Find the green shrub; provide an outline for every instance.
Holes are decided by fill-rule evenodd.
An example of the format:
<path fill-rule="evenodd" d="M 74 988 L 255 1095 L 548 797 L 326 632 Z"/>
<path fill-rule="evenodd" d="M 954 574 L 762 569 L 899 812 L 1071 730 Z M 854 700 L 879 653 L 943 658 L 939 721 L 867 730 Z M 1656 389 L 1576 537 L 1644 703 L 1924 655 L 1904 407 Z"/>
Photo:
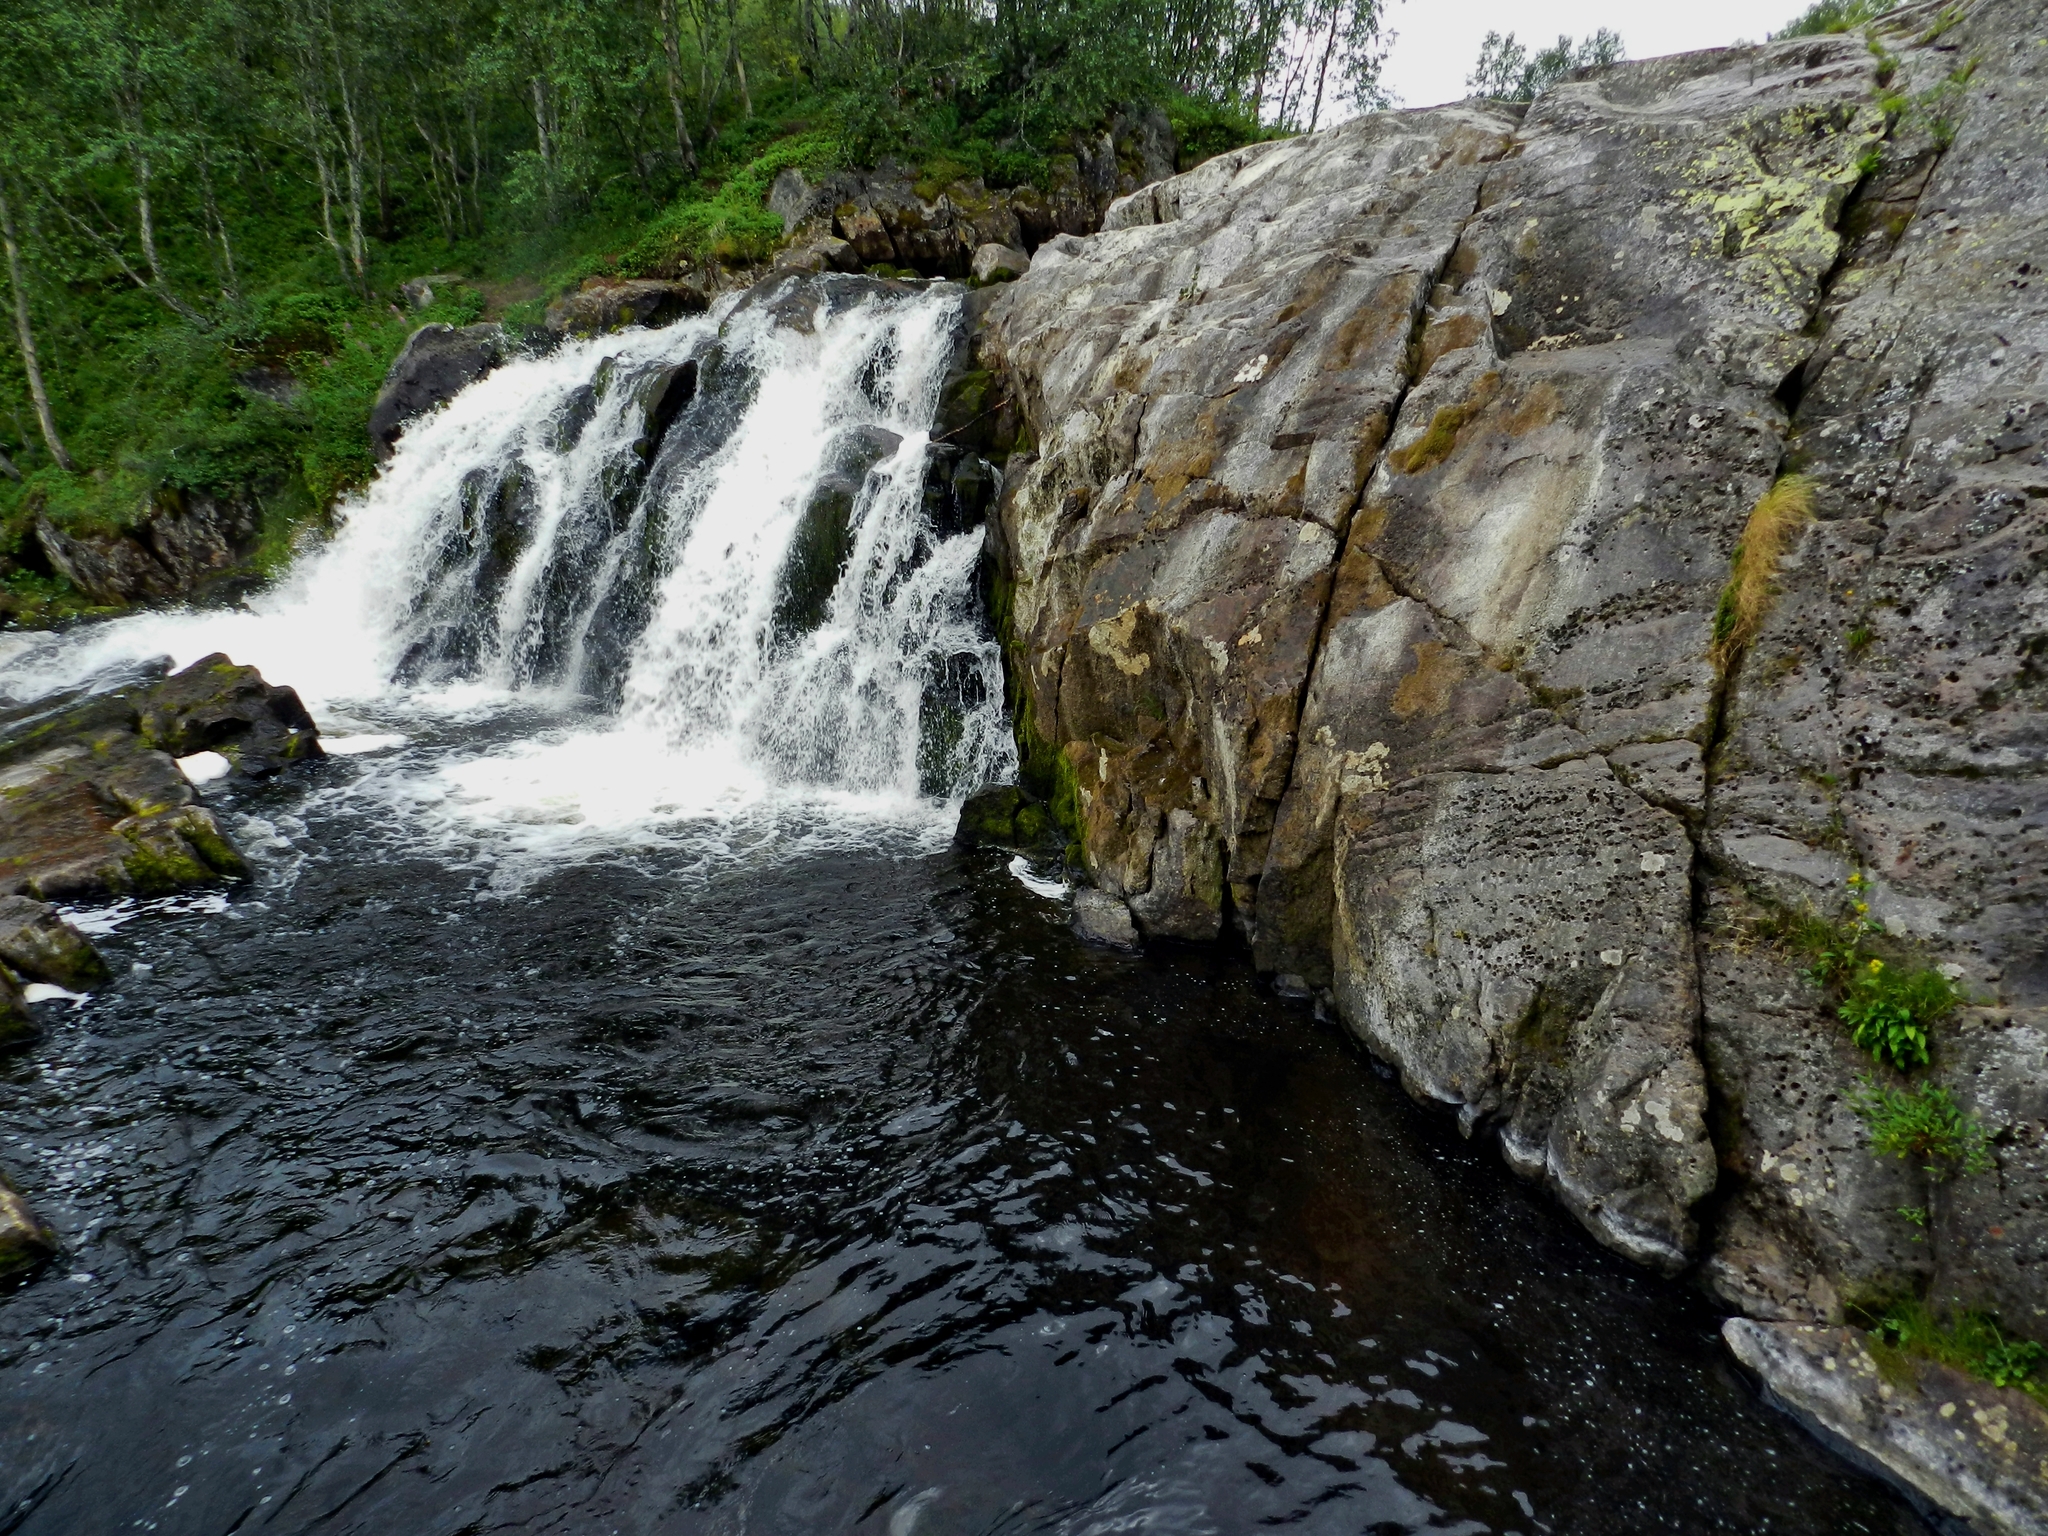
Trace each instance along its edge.
<path fill-rule="evenodd" d="M 1957 1001 L 1954 986 L 1946 977 L 1931 969 L 1888 966 L 1882 959 L 1871 958 L 1852 973 L 1838 1015 L 1850 1027 L 1854 1042 L 1883 1063 L 1902 1071 L 1928 1063 L 1931 1027 L 1951 1012 Z"/>
<path fill-rule="evenodd" d="M 1882 926 L 1870 918 L 1866 877 L 1859 871 L 1850 874 L 1848 916 L 1834 921 L 1810 911 L 1776 910 L 1764 927 L 1772 938 L 1809 958 L 1808 976 L 1818 985 L 1838 995 L 1837 1014 L 1850 1029 L 1853 1040 L 1880 1063 L 1905 1072 L 1929 1061 L 1933 1029 L 1963 1000 L 1953 981 L 1936 970 L 1895 953 L 1891 960 L 1868 953 L 1868 945 L 1883 934 Z"/>
<path fill-rule="evenodd" d="M 1924 1082 L 1912 1091 L 1865 1077 L 1851 1096 L 1850 1105 L 1869 1129 L 1872 1149 L 1882 1155 L 1919 1158 L 1929 1176 L 1939 1182 L 1955 1174 L 1970 1175 L 1989 1171 L 1993 1167 L 1988 1134 L 1980 1122 L 1957 1106 L 1946 1088 Z"/>

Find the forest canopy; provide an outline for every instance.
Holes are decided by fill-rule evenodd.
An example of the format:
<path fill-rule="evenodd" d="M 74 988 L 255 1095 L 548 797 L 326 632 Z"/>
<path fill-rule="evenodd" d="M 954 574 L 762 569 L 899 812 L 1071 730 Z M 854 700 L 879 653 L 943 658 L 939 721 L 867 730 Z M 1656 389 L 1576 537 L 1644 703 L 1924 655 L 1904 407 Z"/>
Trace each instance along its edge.
<path fill-rule="evenodd" d="M 625 269 L 636 232 L 658 221 L 687 233 L 705 258 L 758 259 L 781 233 L 761 198 L 777 169 L 873 164 L 883 156 L 1001 187 L 1043 179 L 1074 137 L 1126 106 L 1162 107 L 1194 153 L 1329 119 L 1338 100 L 1372 102 L 1380 53 L 1378 0 L 419 0 L 0 0 L 0 303 L 0 575 L 19 586 L 39 580 L 21 554 L 28 513 L 118 526 L 155 487 L 251 484 L 299 519 L 369 472 L 361 424 L 382 371 L 412 325 L 530 303 L 592 271 Z M 391 291 L 406 278 L 446 269 L 471 280 L 428 316 L 398 314 Z"/>

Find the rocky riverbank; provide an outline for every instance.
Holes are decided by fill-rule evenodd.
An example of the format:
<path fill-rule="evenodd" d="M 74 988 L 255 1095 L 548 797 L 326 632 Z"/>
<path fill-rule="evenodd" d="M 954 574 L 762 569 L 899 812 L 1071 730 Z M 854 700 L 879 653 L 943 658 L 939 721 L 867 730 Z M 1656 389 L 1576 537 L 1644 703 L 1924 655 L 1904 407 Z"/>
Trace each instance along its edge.
<path fill-rule="evenodd" d="M 997 518 L 997 589 L 1030 788 L 1065 817 L 1088 875 L 1147 938 L 1210 940 L 1233 923 L 1281 988 L 1317 996 L 1421 1098 L 1448 1106 L 1615 1249 L 1663 1270 L 1696 1269 L 1722 1300 L 1754 1318 L 1832 1324 L 1910 1300 L 2048 1338 L 2041 1148 L 2048 1143 L 2048 978 L 2040 933 L 2048 843 L 2042 685 L 2048 324 L 2037 268 L 2048 237 L 2038 5 L 1903 11 L 1875 31 L 1625 64 L 1558 87 L 1526 111 L 1483 103 L 1369 117 L 1317 136 L 1241 149 L 1112 205 L 1100 236 L 1051 240 L 990 312 L 978 346 L 1028 424 Z M 1870 1052 L 1850 1032 L 1885 1011 L 1926 1038 Z M 1946 1134 L 1900 1122 L 1947 1108 Z"/>

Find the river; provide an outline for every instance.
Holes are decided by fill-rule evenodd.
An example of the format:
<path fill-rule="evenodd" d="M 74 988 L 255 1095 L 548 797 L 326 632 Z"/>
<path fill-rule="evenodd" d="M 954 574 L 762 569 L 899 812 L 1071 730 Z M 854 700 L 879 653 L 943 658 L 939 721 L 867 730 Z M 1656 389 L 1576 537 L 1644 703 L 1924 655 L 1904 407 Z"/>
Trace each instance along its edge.
<path fill-rule="evenodd" d="M 239 888 L 84 910 L 118 981 L 82 1004 L 44 1003 L 45 1039 L 0 1062 L 0 1156 L 65 1239 L 65 1257 L 0 1303 L 0 1532 L 994 1533 L 999 1532 L 1919 1532 L 1912 1512 L 1766 1407 L 1725 1357 L 1706 1301 L 1611 1256 L 1305 1008 L 1271 996 L 1229 946 L 1114 955 L 1070 935 L 1059 872 L 947 845 L 960 794 L 1015 769 L 976 579 L 979 533 L 935 524 L 922 467 L 958 296 L 822 284 L 784 303 L 562 348 L 503 368 L 411 433 L 336 535 L 245 611 L 138 616 L 16 651 L 7 686 L 19 694 L 222 648 L 304 691 L 338 755 L 268 782 L 208 786 L 257 871 Z M 824 525 L 837 576 L 806 596 L 794 552 Z M 690 397 L 651 451 L 649 419 L 686 365 Z M 821 525 L 819 487 L 835 473 L 858 489 Z"/>

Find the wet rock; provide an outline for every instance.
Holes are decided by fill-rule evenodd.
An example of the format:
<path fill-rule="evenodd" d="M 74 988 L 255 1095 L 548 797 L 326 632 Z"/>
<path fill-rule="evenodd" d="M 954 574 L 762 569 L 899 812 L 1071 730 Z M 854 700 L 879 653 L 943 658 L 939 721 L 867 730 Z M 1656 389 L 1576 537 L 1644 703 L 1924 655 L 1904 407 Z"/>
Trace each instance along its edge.
<path fill-rule="evenodd" d="M 925 515 L 932 531 L 942 537 L 954 536 L 981 526 L 994 505 L 999 481 L 998 473 L 985 457 L 952 444 L 935 442 L 927 452 L 924 488 Z"/>
<path fill-rule="evenodd" d="M 0 1279 L 17 1278 L 34 1272 L 57 1254 L 59 1247 L 55 1234 L 35 1217 L 25 1201 L 4 1175 L 0 1175 Z"/>
<path fill-rule="evenodd" d="M 20 895 L 0 896 L 0 963 L 19 977 L 84 992 L 109 980 L 107 965 L 87 937 L 62 918 L 55 908 Z"/>
<path fill-rule="evenodd" d="M 1014 280 L 1030 270 L 1030 258 L 1023 252 L 1012 247 L 990 242 L 977 248 L 972 257 L 971 274 L 978 283 Z"/>
<path fill-rule="evenodd" d="M 315 724 L 292 687 L 269 685 L 254 666 L 239 666 L 223 653 L 212 653 L 146 691 L 137 699 L 137 729 L 144 743 L 175 759 L 201 752 L 219 752 L 245 777 L 267 777 L 291 763 L 324 757 Z"/>
<path fill-rule="evenodd" d="M 83 533 L 60 528 L 43 515 L 33 523 L 36 541 L 52 570 L 102 606 L 126 606 L 194 597 L 220 578 L 233 575 L 254 549 L 261 530 L 261 508 L 252 498 L 192 493 L 165 486 L 152 493 L 132 527 L 118 532 Z"/>
<path fill-rule="evenodd" d="M 700 284 L 687 281 L 590 278 L 576 292 L 557 299 L 547 309 L 545 326 L 553 336 L 602 334 L 630 326 L 659 326 L 707 309 L 710 293 Z"/>
<path fill-rule="evenodd" d="M 2019 1390 L 1998 1388 L 1940 1365 L 1873 1348 L 1868 1337 L 1853 1328 L 1767 1323 L 1732 1317 L 1723 1326 L 1723 1337 L 1737 1360 L 1760 1377 L 1773 1398 L 1825 1440 L 1933 1508 L 1965 1521 L 1980 1536 L 2036 1536 L 2048 1527 L 2048 1415 L 2034 1399 Z"/>
<path fill-rule="evenodd" d="M 380 462 L 389 458 L 400 434 L 411 421 L 444 405 L 463 389 L 500 366 L 509 354 L 505 332 L 494 324 L 479 324 L 459 329 L 436 322 L 415 330 L 391 368 L 370 413 L 369 430 L 373 451 Z"/>
<path fill-rule="evenodd" d="M 316 731 L 292 690 L 269 687 L 255 671 L 213 655 L 172 677 L 33 707 L 0 726 L 0 897 L 26 895 L 45 902 L 164 892 L 247 873 L 243 857 L 173 758 L 201 751 L 218 752 L 242 773 L 257 777 L 319 754 Z"/>
<path fill-rule="evenodd" d="M 24 995 L 22 979 L 4 963 L 0 963 L 0 1051 L 34 1040 L 39 1032 Z"/>
<path fill-rule="evenodd" d="M 975 792 L 964 801 L 954 835 L 955 845 L 965 848 L 992 847 L 1022 852 L 1040 849 L 1062 837 L 1048 807 L 1014 785 L 994 785 Z"/>
<path fill-rule="evenodd" d="M 825 620 L 834 591 L 853 549 L 853 512 L 871 471 L 897 452 L 902 439 L 882 428 L 862 427 L 842 431 L 828 447 L 820 476 L 801 515 L 779 580 L 774 632 L 783 639 L 810 632 Z"/>
<path fill-rule="evenodd" d="M 1116 949 L 1134 951 L 1140 947 L 1138 934 L 1128 906 L 1123 900 L 1109 892 L 1091 887 L 1082 887 L 1074 893 L 1071 927 L 1076 935 L 1088 942 Z"/>

